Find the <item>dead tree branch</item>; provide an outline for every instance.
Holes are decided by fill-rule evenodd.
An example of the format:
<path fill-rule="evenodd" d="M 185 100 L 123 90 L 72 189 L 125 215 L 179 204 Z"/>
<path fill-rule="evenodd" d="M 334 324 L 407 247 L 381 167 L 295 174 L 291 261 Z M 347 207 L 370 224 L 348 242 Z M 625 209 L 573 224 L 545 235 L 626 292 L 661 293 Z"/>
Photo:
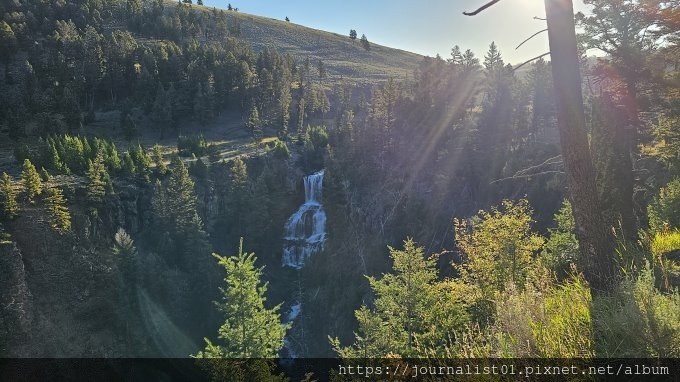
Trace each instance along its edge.
<path fill-rule="evenodd" d="M 540 34 L 540 33 L 547 32 L 548 29 L 546 28 L 544 29 L 539 31 L 533 34 L 529 37 L 520 43 L 515 49 L 516 50 L 520 47 L 525 43 L 527 42 L 534 37 Z"/>
<path fill-rule="evenodd" d="M 489 184 L 493 184 L 499 182 L 507 180 L 514 180 L 519 179 L 530 178 L 544 175 L 559 174 L 564 174 L 564 171 L 560 170 L 547 170 L 549 171 L 545 171 L 537 173 L 522 175 L 518 175 L 516 174 L 512 176 L 504 178 L 497 179 L 490 182 Z"/>
<path fill-rule="evenodd" d="M 476 10 L 472 12 L 463 12 L 464 15 L 469 16 L 473 16 L 478 14 L 484 10 L 492 6 L 500 1 L 501 0 L 493 0 L 485 4 Z"/>
<path fill-rule="evenodd" d="M 546 53 L 540 55 L 524 62 L 517 66 L 518 67 L 513 68 L 513 71 L 515 71 L 525 65 L 541 58 L 545 56 L 550 55 L 550 52 L 546 52 Z"/>
<path fill-rule="evenodd" d="M 562 157 L 561 154 L 547 159 L 543 162 L 539 164 L 531 166 L 527 168 L 516 171 L 514 175 L 507 177 L 491 181 L 489 184 L 493 184 L 499 182 L 507 180 L 528 178 L 551 174 L 562 174 L 565 172 L 560 169 L 563 165 Z M 556 167 L 549 168 L 553 166 Z"/>

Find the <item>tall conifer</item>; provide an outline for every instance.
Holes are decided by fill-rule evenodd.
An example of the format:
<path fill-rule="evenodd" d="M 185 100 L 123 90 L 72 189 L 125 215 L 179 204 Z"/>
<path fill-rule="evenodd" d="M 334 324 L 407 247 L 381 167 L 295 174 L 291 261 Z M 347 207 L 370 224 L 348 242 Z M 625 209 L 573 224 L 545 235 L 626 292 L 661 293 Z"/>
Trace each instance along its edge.
<path fill-rule="evenodd" d="M 11 177 L 7 173 L 3 172 L 1 181 L 0 182 L 0 203 L 2 204 L 4 216 L 8 219 L 12 219 L 18 215 L 19 209 L 16 198 L 16 192 L 13 187 L 13 183 Z"/>
<path fill-rule="evenodd" d="M 38 173 L 35 167 L 28 158 L 23 161 L 22 173 L 21 175 L 23 183 L 23 186 L 26 191 L 27 195 L 27 200 L 31 203 L 33 203 L 36 196 L 40 195 L 42 191 L 42 182 Z"/>
<path fill-rule="evenodd" d="M 51 227 L 59 233 L 63 234 L 67 232 L 71 229 L 71 217 L 70 212 L 66 204 L 66 200 L 61 189 L 55 186 L 46 188 L 45 208 L 46 208 L 48 215 L 48 220 Z"/>

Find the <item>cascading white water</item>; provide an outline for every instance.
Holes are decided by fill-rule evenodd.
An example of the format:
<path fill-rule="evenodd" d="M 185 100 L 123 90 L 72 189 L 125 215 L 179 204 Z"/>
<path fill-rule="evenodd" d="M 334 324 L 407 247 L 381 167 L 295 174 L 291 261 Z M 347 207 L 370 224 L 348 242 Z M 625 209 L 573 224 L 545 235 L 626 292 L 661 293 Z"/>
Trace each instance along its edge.
<path fill-rule="evenodd" d="M 291 215 L 284 227 L 284 241 L 282 261 L 282 265 L 294 268 L 298 270 L 302 268 L 309 257 L 323 250 L 326 234 L 325 230 L 326 216 L 322 204 L 322 193 L 324 170 L 304 177 L 305 201 L 296 212 Z M 302 311 L 303 288 L 302 281 L 298 271 L 297 291 L 292 304 L 284 318 L 284 322 L 292 322 L 294 327 L 284 340 L 283 358 L 297 358 L 304 348 L 304 325 L 294 323 Z"/>
<path fill-rule="evenodd" d="M 285 234 L 282 261 L 283 266 L 287 266 L 299 269 L 303 267 L 305 262 L 310 256 L 323 250 L 326 235 L 325 231 L 326 215 L 321 204 L 324 169 L 313 174 L 304 177 L 305 201 L 300 207 L 287 221 L 284 228 Z"/>

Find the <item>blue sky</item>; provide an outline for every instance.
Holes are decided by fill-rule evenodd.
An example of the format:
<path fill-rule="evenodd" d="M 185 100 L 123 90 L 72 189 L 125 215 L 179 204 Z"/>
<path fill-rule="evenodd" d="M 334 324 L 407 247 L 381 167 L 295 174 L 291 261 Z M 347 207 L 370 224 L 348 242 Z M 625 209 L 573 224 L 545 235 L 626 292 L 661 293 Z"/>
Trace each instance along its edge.
<path fill-rule="evenodd" d="M 229 2 L 242 12 L 280 19 L 289 17 L 292 22 L 314 28 L 348 35 L 350 29 L 356 29 L 359 36 L 365 33 L 370 42 L 431 56 L 438 54 L 445 58 L 449 57 L 451 48 L 457 44 L 464 50 L 470 48 L 481 58 L 493 40 L 499 47 L 505 61 L 516 64 L 548 51 L 547 37 L 546 33 L 515 50 L 518 44 L 533 33 L 545 28 L 545 21 L 533 20 L 533 16 L 544 17 L 543 0 L 503 0 L 475 17 L 462 16 L 462 11 L 472 11 L 488 0 L 428 0 L 423 2 L 398 0 L 350 0 L 338 1 L 322 0 L 318 1 L 302 0 L 204 0 L 204 5 L 225 8 Z M 581 0 L 574 0 L 575 10 L 586 10 Z"/>

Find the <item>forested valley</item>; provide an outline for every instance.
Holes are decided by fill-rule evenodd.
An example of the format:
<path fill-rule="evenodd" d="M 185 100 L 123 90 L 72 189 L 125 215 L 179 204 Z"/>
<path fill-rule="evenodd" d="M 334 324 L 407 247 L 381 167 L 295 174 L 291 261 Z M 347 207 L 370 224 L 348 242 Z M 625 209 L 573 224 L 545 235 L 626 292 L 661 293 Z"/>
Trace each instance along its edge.
<path fill-rule="evenodd" d="M 581 209 L 586 196 L 569 189 L 572 174 L 558 122 L 561 89 L 554 87 L 551 61 L 541 58 L 516 66 L 504 61 L 501 48 L 491 41 L 485 53 L 465 49 L 465 36 L 457 36 L 449 57 L 423 57 L 357 39 L 308 29 L 295 24 L 185 2 L 126 0 L 11 0 L 0 5 L 0 357 L 179 357 L 271 358 L 282 357 L 680 357 L 680 93 L 680 8 L 677 1 L 590 0 L 592 15 L 576 14 L 587 165 L 594 203 L 588 211 Z M 583 223 L 595 215 L 599 244 L 589 250 Z M 268 45 L 268 30 L 294 37 L 287 46 Z M 586 56 L 587 48 L 598 48 L 605 56 Z"/>

